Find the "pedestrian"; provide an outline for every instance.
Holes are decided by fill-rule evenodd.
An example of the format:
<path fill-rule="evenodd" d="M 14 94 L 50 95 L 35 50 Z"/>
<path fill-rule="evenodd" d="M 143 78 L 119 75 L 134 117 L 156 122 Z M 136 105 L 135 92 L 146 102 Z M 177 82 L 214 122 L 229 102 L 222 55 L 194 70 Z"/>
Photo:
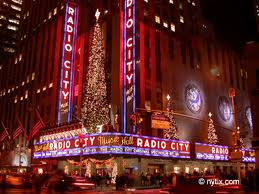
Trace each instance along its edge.
<path fill-rule="evenodd" d="M 119 176 L 117 174 L 116 177 L 115 181 L 116 187 L 116 191 L 118 191 L 119 190 L 120 180 Z"/>

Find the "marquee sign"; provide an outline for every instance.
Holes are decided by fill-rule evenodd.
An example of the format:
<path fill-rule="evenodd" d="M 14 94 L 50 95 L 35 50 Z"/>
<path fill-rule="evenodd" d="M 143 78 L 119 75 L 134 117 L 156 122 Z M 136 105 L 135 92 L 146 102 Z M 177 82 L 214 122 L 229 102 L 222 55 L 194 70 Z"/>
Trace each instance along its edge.
<path fill-rule="evenodd" d="M 227 146 L 222 146 L 209 144 L 195 143 L 195 147 L 196 159 L 207 160 L 222 160 L 227 161 L 229 158 L 229 147 Z"/>
<path fill-rule="evenodd" d="M 170 128 L 170 124 L 169 119 L 168 117 L 162 114 L 152 114 L 151 119 L 151 128 L 158 129 L 168 129 Z"/>
<path fill-rule="evenodd" d="M 100 134 L 83 135 L 71 138 L 39 142 L 34 145 L 34 151 L 33 158 L 46 158 L 55 157 L 74 156 L 79 155 L 82 150 L 83 155 L 104 154 L 117 154 L 138 155 L 156 157 L 179 158 L 190 158 L 190 143 L 187 141 L 180 141 L 151 137 L 134 135 L 118 133 L 104 133 Z"/>
<path fill-rule="evenodd" d="M 240 152 L 241 150 L 243 156 L 242 158 L 242 162 L 251 162 L 255 163 L 256 161 L 255 154 L 255 150 L 247 149 L 240 149 Z"/>
<path fill-rule="evenodd" d="M 136 67 L 135 60 L 135 46 L 136 48 L 135 39 L 135 0 L 124 0 L 124 6 L 123 29 L 123 77 L 122 75 L 123 83 L 123 106 L 122 119 L 123 117 L 122 127 L 124 131 L 124 133 L 129 132 L 135 132 L 135 127 L 133 127 L 133 131 L 127 131 L 127 128 L 129 128 L 128 119 L 130 114 L 135 114 L 136 112 L 136 78 L 135 71 Z"/>
<path fill-rule="evenodd" d="M 65 122 L 70 122 L 71 118 L 72 110 L 73 82 L 74 62 L 74 57 L 75 43 L 77 26 L 78 12 L 78 5 L 68 1 L 66 5 L 66 9 L 64 23 L 64 28 L 62 54 L 61 64 L 60 77 L 59 95 L 58 114 L 58 123 Z"/>
<path fill-rule="evenodd" d="M 201 160 L 213 160 L 230 161 L 230 156 L 231 150 L 230 152 L 230 147 L 226 146 L 216 145 L 199 143 L 195 143 L 195 149 L 196 159 Z M 240 150 L 242 153 L 242 162 L 255 162 L 255 152 L 254 150 L 246 149 L 240 149 Z"/>

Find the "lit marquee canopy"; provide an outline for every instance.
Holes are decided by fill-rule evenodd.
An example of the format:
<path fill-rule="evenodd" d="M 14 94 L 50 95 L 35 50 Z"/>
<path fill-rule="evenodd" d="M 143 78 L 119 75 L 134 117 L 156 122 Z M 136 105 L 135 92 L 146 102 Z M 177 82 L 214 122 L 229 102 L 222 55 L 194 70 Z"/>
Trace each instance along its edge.
<path fill-rule="evenodd" d="M 49 158 L 54 157 L 75 156 L 80 155 L 82 150 L 83 155 L 106 154 L 115 154 L 138 155 L 156 157 L 179 158 L 190 158 L 190 143 L 187 141 L 178 141 L 152 137 L 118 133 L 102 133 L 100 134 L 92 134 L 90 135 L 82 134 L 74 137 L 61 139 L 51 140 L 42 139 L 42 141 L 38 142 L 34 145 L 34 149 L 33 158 Z"/>

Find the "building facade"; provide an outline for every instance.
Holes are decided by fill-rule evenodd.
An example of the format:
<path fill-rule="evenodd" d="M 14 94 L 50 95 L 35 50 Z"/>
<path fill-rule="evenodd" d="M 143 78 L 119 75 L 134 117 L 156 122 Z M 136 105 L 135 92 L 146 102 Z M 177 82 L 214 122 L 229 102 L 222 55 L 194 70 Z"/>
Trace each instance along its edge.
<path fill-rule="evenodd" d="M 208 113 L 211 111 L 220 144 L 226 146 L 233 145 L 234 114 L 247 148 L 251 146 L 249 139 L 252 131 L 250 103 L 247 90 L 247 74 L 238 54 L 232 50 L 214 34 L 213 26 L 202 18 L 199 1 L 166 0 L 156 1 L 141 0 L 81 1 L 67 1 L 55 0 L 48 2 L 41 0 L 25 0 L 22 9 L 26 16 L 21 22 L 20 43 L 16 56 L 9 66 L 0 71 L 2 80 L 0 95 L 0 118 L 10 132 L 17 126 L 16 114 L 23 124 L 26 132 L 18 138 L 14 140 L 12 145 L 6 140 L 2 142 L 2 154 L 14 147 L 19 150 L 28 146 L 26 139 L 31 129 L 38 119 L 35 109 L 37 109 L 46 126 L 35 138 L 36 143 L 32 150 L 32 159 L 45 158 L 49 164 L 56 164 L 67 168 L 66 159 L 62 162 L 55 159 L 56 155 L 48 157 L 51 152 L 62 149 L 64 145 L 69 147 L 73 144 L 75 149 L 69 159 L 77 159 L 82 151 L 75 136 L 79 136 L 82 132 L 65 133 L 78 129 L 83 129 L 87 131 L 87 126 L 81 126 L 77 124 L 81 119 L 85 82 L 89 64 L 89 53 L 93 36 L 93 29 L 96 22 L 96 9 L 100 11 L 99 21 L 104 40 L 105 60 L 105 73 L 111 123 L 117 134 L 104 134 L 104 137 L 96 135 L 96 139 L 109 137 L 111 141 L 117 138 L 118 142 L 122 142 L 129 137 L 123 134 L 133 134 L 128 146 L 143 152 L 148 148 L 160 153 L 152 154 L 133 154 L 129 152 L 123 154 L 120 150 L 107 152 L 117 157 L 117 164 L 125 164 L 118 169 L 129 169 L 127 171 L 162 172 L 203 170 L 215 166 L 213 162 L 202 163 L 192 158 L 190 149 L 191 145 L 198 147 L 195 143 L 207 143 L 208 135 Z M 159 114 L 166 111 L 168 94 L 171 98 L 180 141 L 168 140 L 163 139 L 163 129 L 152 127 L 152 115 Z M 172 160 L 157 159 L 161 156 L 160 150 L 162 145 L 171 149 Z M 143 120 L 140 131 L 136 125 L 130 124 L 130 116 L 139 114 Z M 223 151 L 226 147 L 220 147 L 221 152 L 211 154 L 222 155 L 214 161 L 221 160 L 228 161 L 228 152 Z M 230 88 L 235 88 L 235 111 L 232 107 L 228 92 Z M 231 162 L 217 162 L 216 166 L 231 166 Z M 71 142 L 64 142 L 60 138 L 72 138 Z M 61 143 L 51 145 L 49 141 L 54 140 Z M 93 141 L 91 146 L 105 146 L 97 143 Z M 182 146 L 174 148 L 174 145 L 186 145 L 186 151 Z M 52 146 L 50 151 L 42 149 Z M 177 157 L 186 153 L 187 157 Z M 63 158 L 70 154 L 61 155 Z M 84 151 L 84 155 L 91 155 Z M 90 141 L 92 136 L 87 135 Z M 51 140 L 50 135 L 55 138 Z"/>
<path fill-rule="evenodd" d="M 20 23 L 21 18 L 21 14 L 22 0 L 7 0 L 0 3 L 0 28 L 1 32 L 0 37 L 1 35 L 0 42 L 1 46 L 0 49 L 0 53 L 1 61 L 5 61 L 1 63 L 2 67 L 6 61 L 7 56 L 16 52 L 17 47 L 18 31 Z"/>

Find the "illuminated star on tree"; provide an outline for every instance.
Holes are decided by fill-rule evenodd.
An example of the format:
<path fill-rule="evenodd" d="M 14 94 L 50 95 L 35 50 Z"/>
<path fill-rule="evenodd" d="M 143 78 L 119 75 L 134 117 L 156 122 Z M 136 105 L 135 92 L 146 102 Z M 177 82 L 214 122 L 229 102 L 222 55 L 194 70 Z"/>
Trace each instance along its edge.
<path fill-rule="evenodd" d="M 96 20 L 97 21 L 98 21 L 100 14 L 99 10 L 97 9 L 95 14 Z"/>
<path fill-rule="evenodd" d="M 105 79 L 105 71 L 104 67 L 105 61 L 105 56 L 103 40 L 101 28 L 97 21 L 94 27 L 93 37 L 91 42 L 88 71 L 84 88 L 84 94 L 82 112 L 82 118 L 84 125 L 86 128 L 88 133 L 97 133 L 97 126 L 107 124 L 109 120 L 109 109 L 107 97 L 107 89 Z"/>
<path fill-rule="evenodd" d="M 218 143 L 218 139 L 215 128 L 213 122 L 212 115 L 213 114 L 209 113 L 209 119 L 208 134 L 208 143 L 211 144 L 216 144 Z"/>

